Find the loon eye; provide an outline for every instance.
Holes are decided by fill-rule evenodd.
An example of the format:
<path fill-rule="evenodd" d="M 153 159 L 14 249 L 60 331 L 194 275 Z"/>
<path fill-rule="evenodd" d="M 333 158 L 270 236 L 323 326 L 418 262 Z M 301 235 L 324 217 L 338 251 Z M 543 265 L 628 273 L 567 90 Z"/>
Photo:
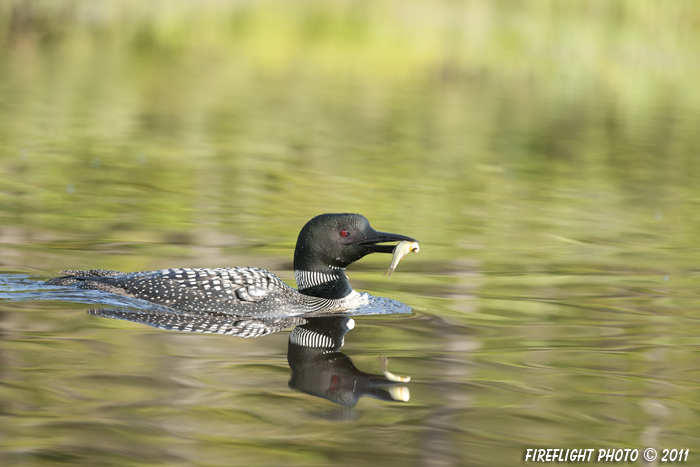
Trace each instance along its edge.
<path fill-rule="evenodd" d="M 341 236 L 344 237 L 348 237 L 350 234 L 348 230 L 344 229 L 340 231 Z"/>

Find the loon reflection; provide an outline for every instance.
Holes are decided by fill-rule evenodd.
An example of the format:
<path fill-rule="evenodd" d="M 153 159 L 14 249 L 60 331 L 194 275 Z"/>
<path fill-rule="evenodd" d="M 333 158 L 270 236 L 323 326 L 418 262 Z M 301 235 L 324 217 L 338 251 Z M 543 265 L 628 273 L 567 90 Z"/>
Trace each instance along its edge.
<path fill-rule="evenodd" d="M 90 309 L 87 314 L 100 317 L 126 320 L 165 329 L 189 332 L 217 333 L 245 337 L 254 337 L 280 331 L 296 325 L 289 336 L 287 359 L 293 374 L 288 384 L 290 388 L 348 407 L 354 407 L 360 398 L 365 395 L 382 400 L 407 402 L 410 397 L 408 388 L 400 383 L 411 379 L 394 375 L 386 369 L 386 359 L 379 361 L 383 374 L 366 373 L 356 368 L 351 359 L 340 351 L 344 343 L 345 334 L 355 327 L 355 321 L 347 316 L 257 318 L 237 317 L 225 314 L 206 313 L 201 315 L 176 311 L 166 307 L 155 306 L 147 310 L 117 309 Z"/>
<path fill-rule="evenodd" d="M 288 352 L 288 362 L 292 371 L 292 376 L 289 382 L 291 388 L 349 407 L 356 405 L 360 397 L 367 395 L 382 400 L 408 401 L 410 397 L 408 387 L 398 384 L 397 378 L 408 382 L 408 378 L 397 377 L 384 369 L 384 375 L 366 373 L 356 368 L 351 359 L 339 350 L 343 346 L 345 333 L 354 328 L 354 321 L 351 317 L 337 316 L 317 318 L 308 318 L 307 323 L 294 328 L 289 337 Z"/>

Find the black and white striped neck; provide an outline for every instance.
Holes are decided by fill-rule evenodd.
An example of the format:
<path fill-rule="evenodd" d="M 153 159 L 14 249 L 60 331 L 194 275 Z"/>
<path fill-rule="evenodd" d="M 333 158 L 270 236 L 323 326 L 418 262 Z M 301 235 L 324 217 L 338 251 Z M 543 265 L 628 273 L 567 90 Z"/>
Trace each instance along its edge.
<path fill-rule="evenodd" d="M 348 280 L 344 268 L 335 268 L 329 267 L 322 271 L 317 271 L 295 270 L 295 278 L 297 283 L 298 291 L 305 295 L 316 297 L 331 299 L 341 299 L 346 297 L 354 291 Z"/>

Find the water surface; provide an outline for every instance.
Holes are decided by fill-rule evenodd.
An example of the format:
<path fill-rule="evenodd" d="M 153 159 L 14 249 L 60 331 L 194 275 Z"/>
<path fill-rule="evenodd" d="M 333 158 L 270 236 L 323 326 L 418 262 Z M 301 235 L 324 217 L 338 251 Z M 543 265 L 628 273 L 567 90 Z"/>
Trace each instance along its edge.
<path fill-rule="evenodd" d="M 162 2 L 145 9 L 140 2 L 4 2 L 0 63 L 0 457 L 2 465 L 205 466 L 232 465 L 517 465 L 528 448 L 691 448 L 688 465 L 697 463 L 700 322 L 698 304 L 700 153 L 696 47 L 698 9 L 694 2 L 640 2 L 523 2 L 519 7 L 497 2 L 373 2 L 369 4 L 296 2 L 281 9 L 274 3 Z M 153 270 L 174 267 L 261 266 L 293 285 L 292 254 L 297 233 L 308 219 L 323 212 L 360 212 L 378 229 L 419 238 L 422 252 L 405 258 L 391 279 L 381 277 L 391 256 L 370 255 L 347 270 L 354 289 L 401 301 L 414 309 L 409 314 L 358 316 L 333 355 L 290 347 L 290 329 L 257 339 L 168 331 L 87 314 L 106 299 L 86 292 L 50 290 L 40 283 L 61 269 Z M 343 386 L 328 376 L 330 361 L 346 375 L 381 375 L 380 355 L 388 356 L 390 372 L 409 377 L 405 401 L 365 396 L 342 403 L 327 395 Z M 324 380 L 328 391 L 303 391 L 301 380 Z M 327 373 L 300 378 L 309 361 Z"/>

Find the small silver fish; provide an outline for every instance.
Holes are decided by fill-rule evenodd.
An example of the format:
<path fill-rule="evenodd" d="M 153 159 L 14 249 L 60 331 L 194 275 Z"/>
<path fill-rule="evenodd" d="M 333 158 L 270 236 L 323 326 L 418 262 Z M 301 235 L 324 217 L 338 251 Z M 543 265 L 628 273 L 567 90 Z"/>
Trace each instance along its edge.
<path fill-rule="evenodd" d="M 405 377 L 396 375 L 388 371 L 388 358 L 384 355 L 379 356 L 381 370 L 384 375 L 389 381 L 396 382 L 410 382 L 411 378 L 409 375 Z"/>
<path fill-rule="evenodd" d="M 418 242 L 402 241 L 396 245 L 393 251 L 393 256 L 392 261 L 389 267 L 383 275 L 386 276 L 391 277 L 398 264 L 410 251 L 415 253 L 419 252 L 419 246 Z"/>

